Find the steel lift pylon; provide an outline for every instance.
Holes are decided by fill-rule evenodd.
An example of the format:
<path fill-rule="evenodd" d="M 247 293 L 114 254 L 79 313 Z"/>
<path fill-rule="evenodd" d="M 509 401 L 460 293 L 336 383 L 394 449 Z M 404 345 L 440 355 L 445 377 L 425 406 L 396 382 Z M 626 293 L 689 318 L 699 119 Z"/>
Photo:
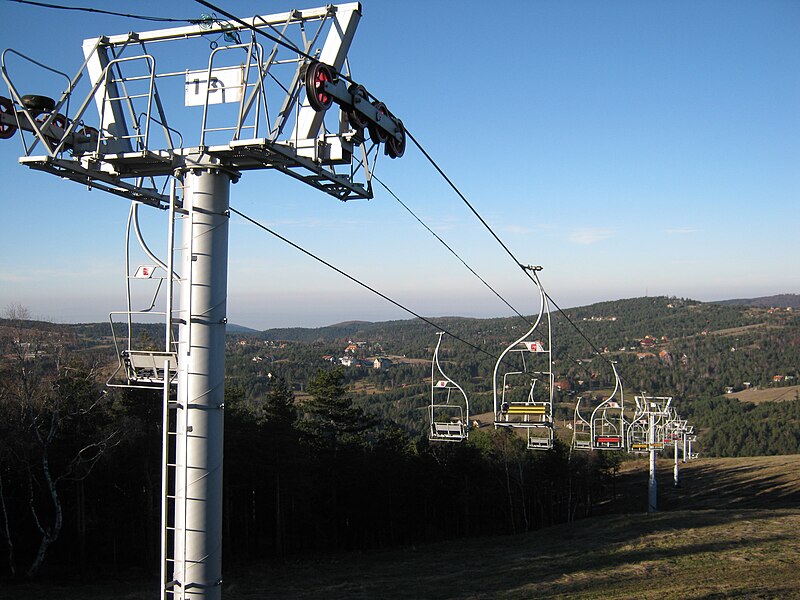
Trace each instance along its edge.
<path fill-rule="evenodd" d="M 125 385 L 163 389 L 164 420 L 161 598 L 221 598 L 221 559 L 225 325 L 226 319 L 230 187 L 248 170 L 275 169 L 342 201 L 372 197 L 371 176 L 381 148 L 392 159 L 404 154 L 406 134 L 401 121 L 350 77 L 347 54 L 361 16 L 360 2 L 248 18 L 223 20 L 207 15 L 191 26 L 87 39 L 83 44 L 84 62 L 73 78 L 11 49 L 3 51 L 0 67 L 10 95 L 0 99 L 0 140 L 19 132 L 23 147 L 22 165 L 169 212 L 165 344 L 163 351 L 143 353 L 127 346 Z M 10 64 L 41 71 L 65 83 L 58 98 L 22 93 Z M 172 230 L 180 222 L 182 243 L 173 245 Z M 181 44 L 181 54 L 171 53 L 158 51 Z M 175 324 L 179 332 L 176 348 L 170 332 Z M 177 286 L 178 308 L 172 306 L 173 285 Z"/>

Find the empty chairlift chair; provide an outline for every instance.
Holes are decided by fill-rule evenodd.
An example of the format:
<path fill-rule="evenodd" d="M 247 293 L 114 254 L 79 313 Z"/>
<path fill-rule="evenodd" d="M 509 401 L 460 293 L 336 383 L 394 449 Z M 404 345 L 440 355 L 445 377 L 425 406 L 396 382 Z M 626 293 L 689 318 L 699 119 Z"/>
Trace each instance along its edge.
<path fill-rule="evenodd" d="M 611 395 L 600 403 L 593 411 L 591 417 L 591 432 L 592 448 L 599 450 L 620 450 L 625 448 L 624 396 L 622 383 L 614 363 L 610 363 L 615 377 L 615 386 Z"/>
<path fill-rule="evenodd" d="M 627 446 L 629 452 L 638 453 L 645 453 L 649 451 L 648 426 L 649 425 L 648 416 L 645 408 L 641 401 L 641 397 L 635 397 L 636 403 L 636 409 L 632 419 L 627 428 L 626 437 Z"/>
<path fill-rule="evenodd" d="M 431 392 L 429 408 L 429 440 L 434 441 L 457 442 L 463 441 L 468 438 L 469 405 L 467 395 L 459 385 L 444 373 L 439 362 L 439 351 L 444 332 L 438 332 L 439 337 L 433 356 L 431 371 Z"/>
<path fill-rule="evenodd" d="M 572 448 L 578 450 L 592 450 L 592 441 L 591 424 L 581 413 L 580 407 L 583 400 L 580 396 L 576 401 L 573 420 L 573 433 Z"/>
<path fill-rule="evenodd" d="M 527 267 L 539 291 L 540 307 L 537 317 L 525 334 L 510 344 L 501 354 L 495 366 L 493 380 L 495 427 L 525 428 L 528 449 L 552 449 L 554 437 L 553 418 L 554 376 L 552 365 L 552 340 L 549 304 L 545 293 L 537 274 L 541 267 Z"/>
<path fill-rule="evenodd" d="M 113 339 L 119 363 L 107 384 L 112 387 L 129 387 L 153 389 L 162 389 L 176 384 L 178 368 L 176 323 L 173 322 L 171 309 L 173 285 L 175 278 L 170 259 L 165 263 L 154 256 L 147 246 L 139 229 L 137 204 L 132 202 L 128 224 L 128 264 L 126 268 L 127 310 L 109 313 Z M 130 243 L 133 230 L 145 253 L 154 263 L 132 268 L 130 264 Z M 148 305 L 138 311 L 132 308 L 133 299 L 147 297 L 148 292 L 152 294 Z M 154 310 L 160 296 L 166 307 L 162 310 Z"/>

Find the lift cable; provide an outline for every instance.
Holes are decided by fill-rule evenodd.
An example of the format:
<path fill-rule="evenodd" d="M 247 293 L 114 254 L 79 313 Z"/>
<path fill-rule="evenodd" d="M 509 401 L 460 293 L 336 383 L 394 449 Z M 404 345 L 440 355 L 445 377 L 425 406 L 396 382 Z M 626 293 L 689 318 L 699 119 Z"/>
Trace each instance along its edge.
<path fill-rule="evenodd" d="M 361 286 L 391 303 L 401 309 L 419 319 L 469 346 L 474 349 L 496 360 L 496 356 L 449 331 L 440 325 L 421 315 L 403 305 L 363 282 L 350 275 L 332 264 L 319 257 L 259 222 L 238 210 L 230 206 L 230 211 L 234 213 L 282 241 Z"/>
<path fill-rule="evenodd" d="M 508 307 L 520 317 L 528 326 L 533 324 L 504 298 L 468 264 L 457 254 L 453 248 L 449 245 L 411 210 L 383 181 L 373 174 L 372 178 L 376 181 L 407 211 L 447 249 L 476 277 L 491 291 Z"/>
<path fill-rule="evenodd" d="M 11 2 L 15 2 L 21 4 L 59 10 L 87 12 L 137 19 L 149 21 L 162 22 L 178 22 L 199 23 L 203 19 L 182 19 L 159 17 L 141 15 L 125 13 L 87 7 L 74 7 L 27 0 L 5 0 Z"/>
<path fill-rule="evenodd" d="M 423 147 L 410 131 L 406 127 L 406 134 L 412 141 L 429 162 L 455 192 L 517 265 L 534 284 L 537 284 L 534 278 L 530 273 L 528 267 L 519 261 L 513 253 L 477 211 L 461 191 Z M 602 359 L 610 365 L 610 361 L 604 357 L 597 347 L 583 332 L 577 325 L 557 303 L 553 299 L 546 291 L 545 296 L 564 317 L 567 321 Z"/>
<path fill-rule="evenodd" d="M 196 0 L 194 1 L 210 9 L 218 12 L 225 17 L 250 30 L 296 53 L 301 57 L 313 63 L 320 63 L 318 58 L 309 54 L 301 49 L 290 40 L 286 39 L 280 32 L 276 32 L 282 37 L 276 37 L 258 28 L 255 24 L 251 24 L 246 22 L 235 15 L 205 0 Z M 357 83 L 347 75 L 337 71 L 336 77 L 352 84 Z M 376 100 L 378 99 L 368 91 L 364 90 L 368 96 Z M 274 26 L 268 25 L 271 29 L 275 30 Z"/>
<path fill-rule="evenodd" d="M 527 266 L 520 262 L 517 258 L 477 211 L 460 190 L 407 128 L 405 132 L 430 163 L 461 199 L 512 259 L 532 282 L 536 283 Z M 272 41 L 292 50 L 302 57 L 317 63 L 317 58 L 312 57 L 295 46 L 271 35 L 263 31 L 205 0 L 194 0 L 204 6 L 218 12 L 224 16 L 253 31 L 266 37 Z M 556 308 L 597 353 L 604 360 L 609 363 L 601 354 L 594 343 L 587 337 L 549 295 L 545 291 L 545 296 L 551 301 Z M 356 282 L 366 287 L 409 313 L 419 317 L 413 312 L 341 271 L 332 265 L 324 263 Z M 269 232 L 318 260 L 323 261 L 270 230 L 265 228 Z M 340 75 L 345 81 L 350 81 L 346 76 Z M 241 213 L 237 213 L 244 217 Z"/>
<path fill-rule="evenodd" d="M 429 162 L 461 199 L 475 216 L 531 281 L 535 283 L 526 266 L 520 262 L 507 246 L 483 218 L 460 190 L 407 128 L 406 133 Z M 208 19 L 179 19 L 130 14 L 85 7 L 69 7 L 30 0 L 6 0 L 11 2 L 53 9 L 89 12 L 151 21 L 201 23 Z M 402 309 L 435 327 L 439 326 L 330 264 L 233 208 L 231 210 L 287 243 L 373 292 Z M 213 4 L 204 0 L 194 0 L 200 4 L 257 33 L 311 61 L 316 62 L 316 58 L 304 52 L 292 43 L 271 35 Z M 378 177 L 374 178 L 408 211 L 481 281 L 487 287 L 522 319 L 530 324 L 528 320 L 470 267 L 459 255 L 422 221 Z M 599 356 L 608 362 L 596 346 L 571 319 L 546 291 L 546 297 Z M 451 336 L 484 353 L 491 354 L 451 333 L 447 332 Z M 349 81 L 343 74 L 339 76 Z"/>
<path fill-rule="evenodd" d="M 206 7 L 219 13 L 230 20 L 235 22 L 239 25 L 265 37 L 270 40 L 296 53 L 300 56 L 314 63 L 319 62 L 318 59 L 310 55 L 299 48 L 289 40 L 282 39 L 274 36 L 260 29 L 253 24 L 248 23 L 231 13 L 211 3 L 204 0 L 196 0 L 194 1 Z M 339 76 L 349 82 L 351 81 L 341 73 Z"/>

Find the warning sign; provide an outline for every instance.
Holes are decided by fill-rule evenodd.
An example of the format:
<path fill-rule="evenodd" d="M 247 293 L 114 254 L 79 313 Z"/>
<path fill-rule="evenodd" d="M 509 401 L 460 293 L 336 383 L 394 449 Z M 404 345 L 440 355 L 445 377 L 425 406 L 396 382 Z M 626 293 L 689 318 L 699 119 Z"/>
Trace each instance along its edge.
<path fill-rule="evenodd" d="M 147 279 L 151 278 L 157 267 L 156 265 L 140 265 L 134 275 L 134 278 L 143 279 Z"/>

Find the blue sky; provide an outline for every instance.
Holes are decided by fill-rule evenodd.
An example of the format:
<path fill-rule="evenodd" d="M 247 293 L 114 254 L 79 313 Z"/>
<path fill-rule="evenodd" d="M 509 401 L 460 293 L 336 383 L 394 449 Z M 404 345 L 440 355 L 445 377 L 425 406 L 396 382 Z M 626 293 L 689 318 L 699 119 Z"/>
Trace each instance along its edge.
<path fill-rule="evenodd" d="M 545 266 L 541 278 L 551 296 L 563 307 L 649 294 L 708 300 L 800 292 L 800 260 L 800 3 L 792 1 L 676 1 L 664 2 L 524 1 L 502 3 L 364 0 L 363 15 L 349 58 L 353 77 L 388 104 L 520 260 Z M 128 202 L 18 165 L 21 146 L 16 138 L 0 142 L 1 212 L 0 233 L 0 309 L 14 303 L 26 305 L 35 316 L 61 322 L 98 321 L 124 306 L 124 233 Z M 513 314 L 378 185 L 375 199 L 344 204 L 274 172 L 247 172 L 230 192 L 233 206 L 420 314 L 487 317 Z M 228 321 L 256 327 L 325 325 L 349 319 L 387 320 L 409 315 L 234 216 L 231 226 Z M 536 298 L 530 283 L 412 145 L 403 159 L 378 163 L 377 176 L 522 313 L 534 313 Z M 48 10 L 0 0 L 3 21 L 21 25 L 3 30 L 0 43 L 73 75 L 82 62 L 81 40 L 98 35 L 157 29 L 160 25 L 114 17 Z M 103 2 L 87 0 L 67 4 L 178 18 L 194 18 L 209 10 L 194 2 Z M 318 2 L 217 2 L 241 17 L 315 6 Z M 166 225 L 163 213 L 143 209 L 145 227 L 157 240 Z"/>

